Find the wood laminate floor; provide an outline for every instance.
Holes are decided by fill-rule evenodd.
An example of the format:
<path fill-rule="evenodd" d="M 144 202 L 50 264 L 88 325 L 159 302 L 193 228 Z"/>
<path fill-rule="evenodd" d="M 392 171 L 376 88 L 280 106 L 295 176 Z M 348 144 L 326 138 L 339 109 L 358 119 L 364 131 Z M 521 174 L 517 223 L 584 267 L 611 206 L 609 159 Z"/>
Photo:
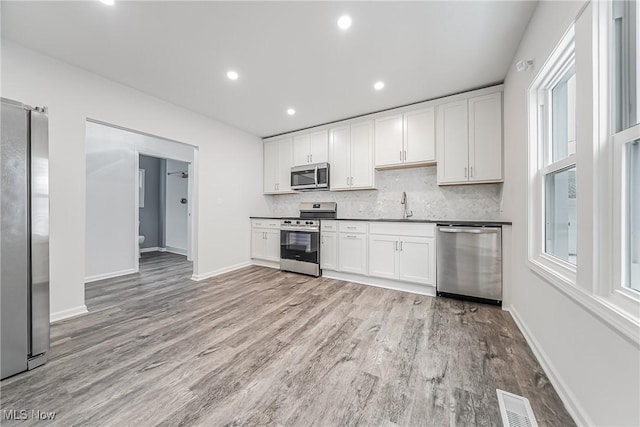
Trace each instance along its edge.
<path fill-rule="evenodd" d="M 528 396 L 540 425 L 572 426 L 573 422 L 509 314 L 497 308 L 471 303 L 416 295 L 322 278 L 313 278 L 260 267 L 250 267 L 200 282 L 190 281 L 191 265 L 178 255 L 153 253 L 144 255 L 139 274 L 87 284 L 86 297 L 89 314 L 52 325 L 50 361 L 46 365 L 0 382 L 2 409 L 57 411 L 56 419 L 48 425 L 168 426 L 269 425 L 309 426 L 358 425 L 409 425 L 414 426 L 501 425 L 495 388 Z M 31 420 L 19 425 L 41 424 Z M 1 425 L 14 425 L 5 419 Z"/>

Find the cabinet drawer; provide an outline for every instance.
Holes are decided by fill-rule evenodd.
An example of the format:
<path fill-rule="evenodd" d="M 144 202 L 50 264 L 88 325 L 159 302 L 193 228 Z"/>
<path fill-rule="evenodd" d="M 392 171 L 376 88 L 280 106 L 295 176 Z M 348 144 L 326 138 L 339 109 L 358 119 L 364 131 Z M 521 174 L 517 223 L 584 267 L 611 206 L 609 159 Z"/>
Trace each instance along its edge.
<path fill-rule="evenodd" d="M 328 221 L 322 220 L 321 223 L 321 231 L 326 232 L 336 232 L 338 228 L 338 222 L 336 221 Z"/>
<path fill-rule="evenodd" d="M 252 219 L 251 222 L 253 228 L 272 228 L 276 229 L 280 227 L 280 220 L 278 219 Z"/>
<path fill-rule="evenodd" d="M 365 222 L 344 221 L 340 221 L 338 224 L 339 231 L 343 233 L 361 233 L 363 234 L 367 232 L 367 223 Z"/>
<path fill-rule="evenodd" d="M 370 234 L 404 236 L 421 237 L 435 237 L 435 224 L 431 223 L 416 223 L 412 224 L 404 223 L 382 222 L 373 222 L 369 224 L 369 230 Z"/>

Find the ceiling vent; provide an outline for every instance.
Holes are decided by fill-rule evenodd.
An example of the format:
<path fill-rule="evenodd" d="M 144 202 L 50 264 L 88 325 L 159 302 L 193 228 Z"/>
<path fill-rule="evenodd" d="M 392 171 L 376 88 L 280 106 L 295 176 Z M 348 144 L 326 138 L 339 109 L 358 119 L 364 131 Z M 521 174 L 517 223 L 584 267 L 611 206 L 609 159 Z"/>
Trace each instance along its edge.
<path fill-rule="evenodd" d="M 521 396 L 497 389 L 498 400 L 502 419 L 504 427 L 538 427 L 538 425 L 529 402 L 529 400 Z"/>

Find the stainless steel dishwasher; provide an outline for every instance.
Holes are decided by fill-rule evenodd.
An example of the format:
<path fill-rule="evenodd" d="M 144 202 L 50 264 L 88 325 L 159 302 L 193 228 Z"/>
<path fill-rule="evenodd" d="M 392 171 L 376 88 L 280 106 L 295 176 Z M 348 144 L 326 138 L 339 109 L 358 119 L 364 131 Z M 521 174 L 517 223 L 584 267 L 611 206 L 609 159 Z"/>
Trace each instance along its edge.
<path fill-rule="evenodd" d="M 438 296 L 464 297 L 489 303 L 501 305 L 502 299 L 502 243 L 500 226 L 437 225 L 437 254 L 436 287 Z"/>

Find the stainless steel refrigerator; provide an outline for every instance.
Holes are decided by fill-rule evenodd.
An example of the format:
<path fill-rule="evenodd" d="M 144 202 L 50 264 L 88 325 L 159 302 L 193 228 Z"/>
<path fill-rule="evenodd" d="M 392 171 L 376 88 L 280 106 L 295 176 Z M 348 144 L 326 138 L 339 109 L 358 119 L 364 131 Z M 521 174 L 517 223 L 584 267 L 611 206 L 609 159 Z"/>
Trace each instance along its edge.
<path fill-rule="evenodd" d="M 46 362 L 49 349 L 49 190 L 48 143 L 48 120 L 45 109 L 30 107 L 21 103 L 2 98 L 0 110 L 1 120 L 1 131 L 0 170 L 1 174 L 0 211 L 1 234 L 0 259 L 0 365 L 2 379 L 39 366 Z"/>

